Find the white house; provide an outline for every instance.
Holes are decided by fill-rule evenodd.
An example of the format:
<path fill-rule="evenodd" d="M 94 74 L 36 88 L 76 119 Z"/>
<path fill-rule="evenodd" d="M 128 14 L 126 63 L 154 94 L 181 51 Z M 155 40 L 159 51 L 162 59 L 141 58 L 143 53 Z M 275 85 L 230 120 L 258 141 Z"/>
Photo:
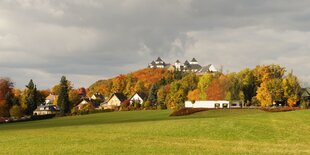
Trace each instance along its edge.
<path fill-rule="evenodd" d="M 141 106 L 143 104 L 145 97 L 145 95 L 141 93 L 135 93 L 130 99 L 130 104 L 137 103 L 139 103 Z"/>
<path fill-rule="evenodd" d="M 185 101 L 185 107 L 188 108 L 230 108 L 229 101 L 221 100 L 217 101 L 194 101 L 196 102 L 189 101 Z"/>
<path fill-rule="evenodd" d="M 59 110 L 57 106 L 56 105 L 48 104 L 43 104 L 39 105 L 33 112 L 33 115 L 42 115 L 55 114 L 59 113 Z"/>
<path fill-rule="evenodd" d="M 114 93 L 110 98 L 107 103 L 107 105 L 114 106 L 120 106 L 122 102 L 126 100 L 127 99 L 124 94 L 120 93 Z"/>

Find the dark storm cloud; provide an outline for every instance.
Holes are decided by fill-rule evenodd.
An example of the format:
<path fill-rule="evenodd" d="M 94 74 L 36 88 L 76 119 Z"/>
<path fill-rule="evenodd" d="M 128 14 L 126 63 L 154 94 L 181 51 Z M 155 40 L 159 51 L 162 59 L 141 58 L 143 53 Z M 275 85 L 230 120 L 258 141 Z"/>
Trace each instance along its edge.
<path fill-rule="evenodd" d="M 185 60 L 195 57 L 203 64 L 213 63 L 217 66 L 223 65 L 225 70 L 236 71 L 245 67 L 253 67 L 258 64 L 269 63 L 278 63 L 293 70 L 305 81 L 310 80 L 310 73 L 305 73 L 303 69 L 310 69 L 310 65 L 305 62 L 310 57 L 307 53 L 310 49 L 308 42 L 310 38 L 309 30 L 310 24 L 310 18 L 309 1 L 269 0 L 240 0 L 236 1 L 226 0 L 174 0 L 170 1 L 162 0 L 115 0 L 111 1 L 83 0 L 64 0 L 60 1 L 40 0 L 19 0 L 13 1 L 5 0 L 0 2 L 0 76 L 9 76 L 16 82 L 17 87 L 23 87 L 31 77 L 36 80 L 40 88 L 47 88 L 59 81 L 60 76 L 64 74 L 78 86 L 87 86 L 97 80 L 136 70 L 144 67 L 152 60 L 161 55 L 165 61 L 173 62 L 177 59 Z"/>

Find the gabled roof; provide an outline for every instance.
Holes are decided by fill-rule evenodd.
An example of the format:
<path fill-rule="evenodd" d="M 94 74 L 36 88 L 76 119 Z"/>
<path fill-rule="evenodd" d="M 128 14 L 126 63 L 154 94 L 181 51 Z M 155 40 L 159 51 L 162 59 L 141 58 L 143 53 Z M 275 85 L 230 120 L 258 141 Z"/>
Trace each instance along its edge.
<path fill-rule="evenodd" d="M 176 63 L 180 63 L 179 59 L 178 61 L 177 59 Z"/>
<path fill-rule="evenodd" d="M 137 93 L 137 92 L 129 99 L 131 100 L 136 94 L 139 95 L 140 98 L 144 100 L 146 97 L 147 96 L 143 93 Z"/>
<path fill-rule="evenodd" d="M 300 96 L 305 97 L 309 97 L 310 95 L 310 88 L 303 88 L 302 91 L 302 95 Z"/>
<path fill-rule="evenodd" d="M 186 60 L 184 63 L 185 66 L 187 66 L 191 64 Z"/>
<path fill-rule="evenodd" d="M 57 106 L 56 105 L 48 104 L 42 104 L 38 106 L 37 107 L 35 110 L 36 111 L 59 111 Z"/>
<path fill-rule="evenodd" d="M 199 62 L 194 58 L 190 61 L 193 62 Z"/>
<path fill-rule="evenodd" d="M 101 93 L 97 92 L 92 95 L 97 98 L 104 99 L 104 97 Z"/>
<path fill-rule="evenodd" d="M 159 56 L 156 61 L 163 61 Z"/>
<path fill-rule="evenodd" d="M 115 96 L 122 102 L 126 100 L 128 98 L 122 93 L 116 93 L 112 94 L 113 95 L 109 98 L 108 102 L 113 96 Z"/>
<path fill-rule="evenodd" d="M 206 66 L 203 66 L 199 72 L 204 73 L 206 73 L 210 71 L 211 64 L 210 64 Z"/>

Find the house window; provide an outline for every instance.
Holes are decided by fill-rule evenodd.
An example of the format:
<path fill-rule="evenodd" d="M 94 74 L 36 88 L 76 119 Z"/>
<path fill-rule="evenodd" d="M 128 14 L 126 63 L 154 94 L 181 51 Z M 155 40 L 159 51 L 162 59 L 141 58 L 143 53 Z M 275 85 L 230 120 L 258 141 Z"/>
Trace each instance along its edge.
<path fill-rule="evenodd" d="M 214 107 L 215 105 L 215 108 L 220 108 L 220 103 L 215 103 Z"/>
<path fill-rule="evenodd" d="M 228 108 L 228 104 L 227 103 L 223 103 L 223 108 Z"/>

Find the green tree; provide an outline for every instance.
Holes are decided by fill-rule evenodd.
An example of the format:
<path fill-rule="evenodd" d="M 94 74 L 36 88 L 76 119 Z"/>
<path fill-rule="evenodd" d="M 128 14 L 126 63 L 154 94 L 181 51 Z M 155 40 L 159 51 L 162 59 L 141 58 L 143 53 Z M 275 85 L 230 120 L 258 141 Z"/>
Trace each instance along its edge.
<path fill-rule="evenodd" d="M 252 103 L 252 99 L 255 95 L 256 97 L 257 86 L 255 84 L 255 78 L 252 70 L 251 70 L 247 68 L 239 72 L 240 76 L 242 80 L 242 82 L 241 86 L 243 98 L 245 103 Z"/>
<path fill-rule="evenodd" d="M 240 97 L 241 88 L 242 86 L 241 79 L 238 74 L 235 73 L 231 73 L 227 75 L 227 83 L 228 91 L 226 95 L 226 99 L 231 101 L 236 100 L 238 100 L 242 99 Z"/>
<path fill-rule="evenodd" d="M 60 90 L 58 98 L 57 105 L 58 105 L 60 109 L 60 113 L 63 115 L 69 113 L 70 113 L 70 105 L 68 91 L 68 84 L 65 76 L 63 76 L 61 77 L 60 86 Z"/>
<path fill-rule="evenodd" d="M 152 85 L 149 92 L 148 99 L 150 103 L 152 106 L 156 105 L 157 101 L 157 96 L 158 86 L 156 83 Z"/>
<path fill-rule="evenodd" d="M 37 89 L 34 83 L 33 84 L 33 80 L 31 79 L 28 84 L 27 86 L 26 84 L 26 91 L 25 89 L 24 94 L 26 105 L 25 103 L 26 107 L 25 114 L 30 115 L 32 115 L 33 111 L 36 109 L 37 105 L 37 100 L 38 102 L 37 95 Z"/>

